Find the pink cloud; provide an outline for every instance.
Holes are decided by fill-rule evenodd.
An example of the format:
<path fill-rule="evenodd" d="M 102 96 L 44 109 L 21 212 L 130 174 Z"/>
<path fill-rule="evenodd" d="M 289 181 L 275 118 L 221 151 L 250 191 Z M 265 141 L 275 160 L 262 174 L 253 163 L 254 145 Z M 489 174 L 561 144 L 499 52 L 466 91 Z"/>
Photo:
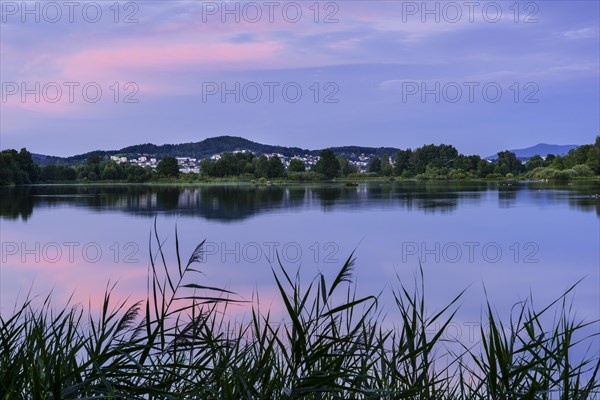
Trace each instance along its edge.
<path fill-rule="evenodd" d="M 60 63 L 65 75 L 84 75 L 92 77 L 96 75 L 105 75 L 106 71 L 131 69 L 136 70 L 160 69 L 167 68 L 171 71 L 175 68 L 180 68 L 206 66 L 213 66 L 246 67 L 250 64 L 259 65 L 257 64 L 276 60 L 283 46 L 276 42 L 236 44 L 228 43 L 195 43 L 165 44 L 153 45 L 148 43 L 112 48 L 101 48 L 90 50 L 85 50 L 66 57 Z"/>

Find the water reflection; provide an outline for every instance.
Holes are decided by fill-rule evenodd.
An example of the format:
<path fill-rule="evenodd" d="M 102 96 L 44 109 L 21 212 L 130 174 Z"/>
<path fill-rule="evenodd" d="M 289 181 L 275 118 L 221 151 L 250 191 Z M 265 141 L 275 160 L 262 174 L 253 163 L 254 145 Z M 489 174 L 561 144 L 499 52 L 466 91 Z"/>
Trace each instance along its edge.
<path fill-rule="evenodd" d="M 392 182 L 361 184 L 355 187 L 341 184 L 319 185 L 290 185 L 264 186 L 240 185 L 173 186 L 165 185 L 47 185 L 5 188 L 0 189 L 0 216 L 7 219 L 29 219 L 36 207 L 76 206 L 89 208 L 95 211 L 119 211 L 141 215 L 153 216 L 159 213 L 189 215 L 222 222 L 243 220 L 256 214 L 274 211 L 293 211 L 301 209 L 320 209 L 324 211 L 343 210 L 386 209 L 395 208 L 421 211 L 427 213 L 451 213 L 461 206 L 478 204 L 486 196 L 497 196 L 500 209 L 514 207 L 520 202 L 531 203 L 541 206 L 551 203 L 567 203 L 570 207 L 582 212 L 593 212 L 600 217 L 600 186 L 597 182 L 559 183 L 511 183 L 475 182 L 456 183 L 438 182 Z"/>
<path fill-rule="evenodd" d="M 357 250 L 356 282 L 364 295 L 378 293 L 397 279 L 410 286 L 422 265 L 427 278 L 429 308 L 437 310 L 465 288 L 471 286 L 457 319 L 462 324 L 480 320 L 483 297 L 489 295 L 495 307 L 509 316 L 514 302 L 534 292 L 538 304 L 549 304 L 580 278 L 586 277 L 577 291 L 574 309 L 588 321 L 599 319 L 598 300 L 598 225 L 600 213 L 600 183 L 576 182 L 572 184 L 488 182 L 463 183 L 433 182 L 373 182 L 352 187 L 339 184 L 254 186 L 248 185 L 156 185 L 36 186 L 0 189 L 0 222 L 3 248 L 0 275 L 0 313 L 13 305 L 18 295 L 32 287 L 32 293 L 45 294 L 52 290 L 65 301 L 75 292 L 74 301 L 86 304 L 91 299 L 101 299 L 107 282 L 119 281 L 118 295 L 140 300 L 146 293 L 149 237 L 156 214 L 158 234 L 166 240 L 166 265 L 176 269 L 173 232 L 176 225 L 183 256 L 187 258 L 200 240 L 207 239 L 205 258 L 198 267 L 203 273 L 200 283 L 232 290 L 249 300 L 255 292 L 273 310 L 284 310 L 273 284 L 272 267 L 279 268 L 270 249 L 275 247 L 287 272 L 294 273 L 301 268 L 303 278 L 311 279 L 318 270 L 331 282 L 350 252 Z M 381 302 L 386 312 L 394 307 L 390 292 Z M 254 247 L 265 253 L 255 258 Z"/>

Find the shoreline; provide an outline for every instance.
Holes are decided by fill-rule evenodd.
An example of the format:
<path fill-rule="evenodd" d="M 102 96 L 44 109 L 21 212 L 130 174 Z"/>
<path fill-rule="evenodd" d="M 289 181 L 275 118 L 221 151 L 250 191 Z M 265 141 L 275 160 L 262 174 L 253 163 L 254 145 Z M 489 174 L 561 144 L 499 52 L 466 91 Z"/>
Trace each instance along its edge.
<path fill-rule="evenodd" d="M 308 181 L 300 180 L 275 179 L 262 182 L 258 180 L 242 180 L 227 178 L 221 178 L 206 180 L 184 181 L 176 179 L 141 182 L 113 181 L 73 181 L 49 182 L 29 184 L 19 184 L 0 186 L 0 188 L 48 186 L 246 186 L 263 187 L 325 185 L 330 186 L 355 187 L 361 184 L 368 184 L 373 183 L 384 184 L 407 183 L 437 183 L 441 184 L 480 183 L 520 184 L 541 183 L 565 184 L 582 183 L 600 183 L 600 176 L 594 177 L 577 177 L 567 180 L 511 178 L 477 179 L 424 179 L 389 177 L 345 178 L 339 178 L 332 180 L 312 180 Z"/>

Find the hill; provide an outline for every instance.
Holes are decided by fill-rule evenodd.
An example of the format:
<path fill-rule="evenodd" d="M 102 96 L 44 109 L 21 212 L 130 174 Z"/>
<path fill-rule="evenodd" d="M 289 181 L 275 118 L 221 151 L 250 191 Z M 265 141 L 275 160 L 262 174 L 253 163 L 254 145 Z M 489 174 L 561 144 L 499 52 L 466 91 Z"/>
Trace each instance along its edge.
<path fill-rule="evenodd" d="M 530 158 L 535 155 L 539 155 L 543 157 L 549 154 L 560 155 L 562 156 L 567 154 L 569 150 L 579 147 L 579 145 L 559 145 L 542 143 L 526 148 L 508 150 L 514 153 L 518 158 L 522 160 L 526 160 Z M 485 158 L 491 160 L 497 160 L 497 154 Z"/>
<path fill-rule="evenodd" d="M 287 157 L 306 154 L 318 155 L 321 150 L 311 150 L 292 147 L 262 144 L 239 137 L 227 136 L 219 136 L 191 143 L 156 145 L 149 143 L 130 146 L 117 150 L 98 150 L 65 158 L 38 154 L 33 154 L 34 162 L 43 165 L 53 164 L 62 165 L 76 165 L 84 162 L 91 156 L 109 157 L 115 155 L 131 157 L 141 154 L 150 155 L 161 158 L 167 155 L 178 157 L 191 157 L 199 160 L 217 154 L 239 150 L 249 150 L 258 155 L 268 153 L 280 153 Z M 360 154 L 381 156 L 385 154 L 393 156 L 400 149 L 388 147 L 382 147 L 378 148 L 357 146 L 332 147 L 331 149 L 339 156 L 344 156 L 350 159 L 357 159 Z"/>

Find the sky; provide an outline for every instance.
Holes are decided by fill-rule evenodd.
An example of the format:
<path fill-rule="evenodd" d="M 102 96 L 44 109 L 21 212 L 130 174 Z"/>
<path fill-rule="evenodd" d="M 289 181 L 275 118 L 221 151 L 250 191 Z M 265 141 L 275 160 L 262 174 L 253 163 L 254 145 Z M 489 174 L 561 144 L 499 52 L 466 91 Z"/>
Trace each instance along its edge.
<path fill-rule="evenodd" d="M 431 143 L 453 144 L 462 153 L 486 156 L 507 149 L 527 147 L 538 143 L 565 144 L 591 143 L 600 132 L 600 2 L 594 1 L 346 1 L 131 1 L 17 2 L 0 0 L 0 149 L 25 147 L 36 153 L 67 156 L 98 149 L 110 150 L 141 143 L 174 143 L 193 142 L 220 135 L 240 136 L 257 142 L 314 149 L 344 145 L 385 146 L 412 148 Z"/>

